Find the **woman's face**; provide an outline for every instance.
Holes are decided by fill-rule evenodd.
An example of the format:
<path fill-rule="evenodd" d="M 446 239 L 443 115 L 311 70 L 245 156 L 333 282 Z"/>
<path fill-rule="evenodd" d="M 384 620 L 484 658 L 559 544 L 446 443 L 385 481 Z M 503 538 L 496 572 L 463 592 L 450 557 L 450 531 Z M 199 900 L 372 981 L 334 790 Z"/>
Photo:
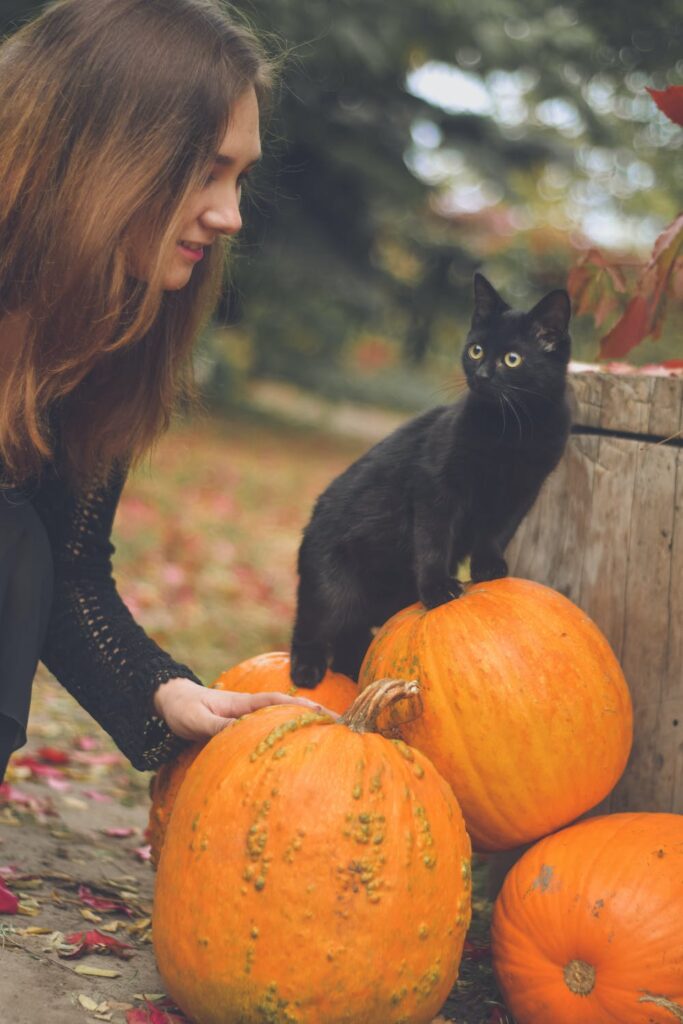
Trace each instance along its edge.
<path fill-rule="evenodd" d="M 209 179 L 203 187 L 188 199 L 182 211 L 180 234 L 167 258 L 162 288 L 166 290 L 182 289 L 189 281 L 194 267 L 202 258 L 206 248 L 214 243 L 219 236 L 232 236 L 241 229 L 240 201 L 242 181 L 261 156 L 258 103 L 253 89 L 249 89 L 232 105 L 230 120 Z M 131 232 L 130 258 L 131 274 L 141 280 L 146 280 L 146 269 L 149 265 L 150 254 L 145 245 L 144 230 L 137 229 Z"/>

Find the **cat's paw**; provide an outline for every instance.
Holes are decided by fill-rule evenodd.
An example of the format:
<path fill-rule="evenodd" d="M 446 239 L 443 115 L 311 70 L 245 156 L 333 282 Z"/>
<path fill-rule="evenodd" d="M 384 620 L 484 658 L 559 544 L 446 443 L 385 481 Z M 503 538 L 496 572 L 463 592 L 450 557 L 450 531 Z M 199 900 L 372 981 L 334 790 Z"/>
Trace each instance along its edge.
<path fill-rule="evenodd" d="M 293 651 L 291 655 L 290 668 L 290 676 L 295 686 L 306 689 L 312 689 L 322 680 L 327 670 L 327 662 L 324 652 L 316 657 L 309 655 L 303 656 Z"/>
<path fill-rule="evenodd" d="M 507 563 L 502 556 L 490 555 L 479 559 L 473 558 L 471 564 L 471 578 L 473 582 L 484 582 L 506 577 L 508 574 L 508 568 Z"/>
<path fill-rule="evenodd" d="M 420 595 L 420 599 L 425 607 L 429 610 L 433 609 L 460 597 L 464 593 L 464 588 L 462 583 L 455 579 L 447 578 L 446 580 L 422 588 Z"/>

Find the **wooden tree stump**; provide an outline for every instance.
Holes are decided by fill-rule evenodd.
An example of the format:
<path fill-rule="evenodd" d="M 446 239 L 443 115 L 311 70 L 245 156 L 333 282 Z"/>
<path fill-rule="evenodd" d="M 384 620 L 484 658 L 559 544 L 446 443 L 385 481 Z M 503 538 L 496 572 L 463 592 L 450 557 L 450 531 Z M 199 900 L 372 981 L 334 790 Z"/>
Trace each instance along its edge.
<path fill-rule="evenodd" d="M 600 810 L 665 811 L 683 813 L 683 438 L 683 378 L 580 372 L 571 375 L 575 400 L 574 431 L 563 460 L 545 484 L 541 494 L 508 549 L 509 573 L 551 585 L 580 606 L 603 630 L 620 661 L 631 690 L 634 706 L 634 747 L 625 774 Z"/>

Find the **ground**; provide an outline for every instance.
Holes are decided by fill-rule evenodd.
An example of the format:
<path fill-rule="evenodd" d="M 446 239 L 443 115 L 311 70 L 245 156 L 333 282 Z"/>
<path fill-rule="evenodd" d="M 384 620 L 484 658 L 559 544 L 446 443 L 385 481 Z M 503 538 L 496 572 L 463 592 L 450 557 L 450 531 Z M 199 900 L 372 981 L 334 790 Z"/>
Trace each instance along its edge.
<path fill-rule="evenodd" d="M 153 875 L 144 834 L 147 818 L 149 775 L 134 771 L 99 727 L 48 674 L 41 671 L 35 686 L 28 745 L 12 759 L 5 786 L 0 789 L 0 882 L 19 900 L 19 913 L 0 913 L 0 988 L 3 1024 L 65 1024 L 96 1020 L 122 1024 L 177 1024 L 185 1019 L 162 1001 L 164 986 L 155 968 L 150 936 Z M 127 487 L 115 524 L 115 568 L 120 590 L 139 621 L 181 661 L 187 662 L 208 682 L 229 665 L 262 651 L 285 648 L 293 614 L 296 547 L 313 500 L 328 480 L 366 447 L 371 434 L 352 439 L 255 416 L 179 424 L 155 453 L 152 472 L 138 472 Z M 475 873 L 475 913 L 459 980 L 443 1011 L 443 1019 L 465 1024 L 507 1024 L 493 981 L 487 939 L 486 863 L 479 859 Z M 104 953 L 80 951 L 73 934 L 99 931 L 100 944 L 112 939 L 131 947 Z M 13 905 L 0 884 L 0 908 Z M 387 423 L 372 421 L 369 426 L 381 435 Z"/>

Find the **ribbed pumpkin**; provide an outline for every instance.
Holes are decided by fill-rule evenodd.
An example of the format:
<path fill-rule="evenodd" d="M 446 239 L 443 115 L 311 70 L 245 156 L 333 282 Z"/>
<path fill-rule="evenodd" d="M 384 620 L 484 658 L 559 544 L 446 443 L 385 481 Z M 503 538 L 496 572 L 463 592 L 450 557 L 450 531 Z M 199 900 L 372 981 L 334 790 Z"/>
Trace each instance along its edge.
<path fill-rule="evenodd" d="M 492 931 L 494 968 L 508 1006 L 519 1024 L 674 1024 L 683 1017 L 683 816 L 663 813 L 623 813 L 587 820 L 542 840 L 529 850 L 509 872 L 494 908 Z"/>
<path fill-rule="evenodd" d="M 527 580 L 510 578 L 470 585 L 462 597 L 428 612 L 420 603 L 399 612 L 378 631 L 362 665 L 359 682 L 361 688 L 381 677 L 418 678 L 423 689 L 424 715 L 400 729 L 405 741 L 424 752 L 452 787 L 462 809 L 475 850 L 503 850 L 531 841 L 571 822 L 600 801 L 611 790 L 625 767 L 631 744 L 632 712 L 629 692 L 621 670 L 608 642 L 593 622 L 567 598 L 549 588 Z"/>
<path fill-rule="evenodd" d="M 384 681 L 364 693 L 340 723 L 313 712 L 275 705 L 246 716 L 205 746 L 188 771 L 170 821 L 157 875 L 153 919 L 153 938 L 158 967 L 171 996 L 197 1024 L 420 1024 L 434 1018 L 456 978 L 470 912 L 470 846 L 457 801 L 429 761 L 399 740 L 390 740 L 371 732 L 379 707 L 406 694 L 408 684 Z"/>
<path fill-rule="evenodd" d="M 223 672 L 212 685 L 215 689 L 245 693 L 278 692 L 302 696 L 320 703 L 331 710 L 342 713 L 349 707 L 358 693 L 357 685 L 346 676 L 329 671 L 314 690 L 300 690 L 291 683 L 289 654 L 285 652 L 268 652 L 244 661 Z M 156 868 L 166 829 L 178 791 L 188 768 L 202 748 L 203 743 L 196 743 L 182 751 L 175 760 L 161 767 L 151 780 L 150 787 L 151 804 L 147 832 L 147 838 L 151 846 L 152 863 Z"/>

